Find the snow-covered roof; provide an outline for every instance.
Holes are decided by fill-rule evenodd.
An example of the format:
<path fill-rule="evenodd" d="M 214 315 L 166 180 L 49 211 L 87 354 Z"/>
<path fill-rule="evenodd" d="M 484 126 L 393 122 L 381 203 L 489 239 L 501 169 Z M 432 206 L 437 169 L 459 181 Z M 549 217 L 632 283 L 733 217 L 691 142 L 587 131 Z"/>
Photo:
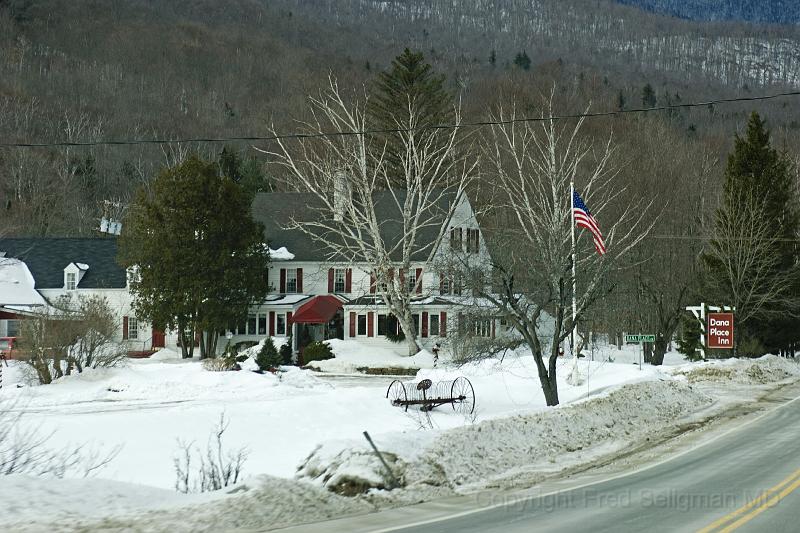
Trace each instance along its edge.
<path fill-rule="evenodd" d="M 288 251 L 286 247 L 281 247 L 276 250 L 269 248 L 269 255 L 271 260 L 290 260 L 294 259 L 295 255 Z"/>
<path fill-rule="evenodd" d="M 42 306 L 46 304 L 45 299 L 35 290 L 35 281 L 30 271 L 25 263 L 17 259 L 9 258 L 0 259 L 0 305 L 5 306 Z"/>
<path fill-rule="evenodd" d="M 84 271 L 89 269 L 89 265 L 84 263 L 74 263 L 80 270 L 84 270 Z"/>
<path fill-rule="evenodd" d="M 302 294 L 277 294 L 279 295 L 273 294 L 267 296 L 265 300 L 267 303 L 274 304 L 281 304 L 292 305 L 307 299 L 310 298 L 310 295 Z"/>

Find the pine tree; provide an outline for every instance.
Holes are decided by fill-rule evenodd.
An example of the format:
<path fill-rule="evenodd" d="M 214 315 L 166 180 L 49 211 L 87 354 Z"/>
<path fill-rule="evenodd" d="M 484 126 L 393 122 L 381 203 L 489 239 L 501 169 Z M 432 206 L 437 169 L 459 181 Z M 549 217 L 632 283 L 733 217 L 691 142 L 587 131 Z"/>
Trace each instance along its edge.
<path fill-rule="evenodd" d="M 259 368 L 260 372 L 270 371 L 271 370 L 276 369 L 283 363 L 282 358 L 275 346 L 273 339 L 271 337 L 267 337 L 264 342 L 255 359 L 255 362 Z"/>
<path fill-rule="evenodd" d="M 684 355 L 687 360 L 692 361 L 696 361 L 704 358 L 704 348 L 701 344 L 700 339 L 702 333 L 700 321 L 693 316 L 687 315 L 682 315 L 680 321 L 680 331 L 677 342 L 678 352 Z"/>
<path fill-rule="evenodd" d="M 648 83 L 643 87 L 642 92 L 642 105 L 647 108 L 652 108 L 656 106 L 657 100 L 655 92 L 652 86 Z"/>
<path fill-rule="evenodd" d="M 372 127 L 381 130 L 416 129 L 416 143 L 423 143 L 434 135 L 436 130 L 425 130 L 426 127 L 451 123 L 454 115 L 452 94 L 445 88 L 445 76 L 436 74 L 432 66 L 426 62 L 422 53 L 405 49 L 403 53 L 394 59 L 389 69 L 380 73 L 372 88 L 368 111 Z M 405 142 L 409 134 L 405 132 L 381 134 L 381 138 L 387 145 L 387 161 L 390 171 L 398 182 L 402 182 L 402 160 L 405 154 Z"/>
<path fill-rule="evenodd" d="M 529 57 L 525 51 L 518 53 L 515 57 L 514 61 L 514 65 L 525 70 L 529 70 L 531 66 L 531 61 Z"/>
<path fill-rule="evenodd" d="M 746 134 L 742 136 L 736 135 L 733 150 L 727 161 L 722 202 L 716 218 L 743 210 L 742 202 L 755 202 L 759 218 L 765 221 L 770 232 L 769 239 L 775 240 L 768 253 L 775 258 L 769 273 L 771 279 L 783 279 L 790 285 L 779 298 L 769 304 L 765 310 L 746 324 L 744 335 L 751 337 L 750 341 L 756 340 L 768 351 L 788 349 L 800 339 L 800 320 L 789 316 L 797 312 L 796 303 L 791 301 L 800 290 L 797 261 L 798 257 L 796 240 L 800 229 L 800 218 L 797 208 L 797 193 L 792 177 L 792 164 L 787 155 L 778 151 L 771 146 L 770 133 L 760 116 L 753 111 L 749 119 Z M 719 264 L 706 254 L 704 258 L 709 276 L 721 276 Z"/>
<path fill-rule="evenodd" d="M 616 104 L 617 110 L 621 111 L 625 109 L 626 101 L 624 94 L 622 90 L 620 90 L 617 96 L 617 99 Z"/>
<path fill-rule="evenodd" d="M 250 197 L 231 179 L 220 175 L 218 164 L 192 156 L 182 163 L 164 170 L 152 181 L 150 190 L 140 189 L 123 227 L 119 255 L 120 264 L 135 270 L 130 283 L 137 315 L 161 327 L 178 331 L 185 356 L 192 357 L 195 334 L 206 332 L 201 337 L 201 357 L 214 356 L 219 331 L 228 325 L 245 319 L 250 305 L 264 298 L 267 292 L 268 253 L 264 246 L 263 227 L 250 217 Z"/>

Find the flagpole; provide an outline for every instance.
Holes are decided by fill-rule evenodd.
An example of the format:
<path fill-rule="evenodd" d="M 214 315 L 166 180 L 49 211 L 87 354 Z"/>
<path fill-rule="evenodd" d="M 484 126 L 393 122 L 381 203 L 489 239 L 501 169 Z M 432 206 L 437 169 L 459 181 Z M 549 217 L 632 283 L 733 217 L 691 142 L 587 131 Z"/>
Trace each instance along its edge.
<path fill-rule="evenodd" d="M 575 189 L 573 180 L 570 184 L 571 191 L 570 196 L 571 228 L 572 260 L 572 323 L 573 327 L 571 332 L 572 342 L 571 349 L 573 353 L 573 357 L 577 358 L 576 350 L 577 332 L 576 318 L 577 312 L 577 303 L 576 299 L 577 289 L 576 266 L 577 262 L 576 249 L 576 224 L 574 206 Z"/>

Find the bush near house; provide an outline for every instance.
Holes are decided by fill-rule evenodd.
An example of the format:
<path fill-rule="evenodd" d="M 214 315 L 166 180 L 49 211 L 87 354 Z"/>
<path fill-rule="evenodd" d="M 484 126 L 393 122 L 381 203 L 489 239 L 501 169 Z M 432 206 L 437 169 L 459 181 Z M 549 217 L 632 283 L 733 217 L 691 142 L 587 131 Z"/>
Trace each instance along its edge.
<path fill-rule="evenodd" d="M 273 370 L 279 367 L 282 363 L 282 357 L 276 348 L 272 338 L 268 336 L 265 340 L 260 350 L 255 358 L 255 362 L 258 366 L 259 372 L 263 372 Z"/>
<path fill-rule="evenodd" d="M 319 341 L 313 342 L 306 346 L 303 352 L 303 359 L 306 364 L 311 362 L 325 360 L 333 358 L 334 356 L 329 344 Z"/>

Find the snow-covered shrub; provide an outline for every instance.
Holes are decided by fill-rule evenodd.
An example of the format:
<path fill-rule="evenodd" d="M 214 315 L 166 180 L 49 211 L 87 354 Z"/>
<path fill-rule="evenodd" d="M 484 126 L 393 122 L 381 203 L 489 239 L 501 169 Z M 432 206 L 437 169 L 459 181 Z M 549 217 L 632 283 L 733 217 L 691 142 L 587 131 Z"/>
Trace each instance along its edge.
<path fill-rule="evenodd" d="M 334 355 L 329 344 L 321 341 L 313 342 L 306 346 L 303 351 L 303 359 L 306 364 L 314 361 L 318 361 L 332 359 Z"/>
<path fill-rule="evenodd" d="M 219 358 L 207 358 L 202 361 L 202 365 L 204 370 L 215 372 L 228 371 L 235 370 L 237 363 L 235 358 L 227 357 L 221 357 Z"/>
<path fill-rule="evenodd" d="M 263 343 L 255 359 L 256 364 L 258 365 L 259 371 L 263 372 L 275 369 L 281 365 L 282 359 L 276 348 L 272 338 L 268 336 Z"/>
<path fill-rule="evenodd" d="M 223 436 L 229 425 L 224 413 L 221 413 L 218 423 L 209 437 L 205 454 L 191 443 L 185 443 L 179 440 L 179 452 L 173 459 L 176 476 L 175 490 L 182 493 L 214 491 L 237 483 L 241 476 L 243 467 L 249 454 L 246 446 L 233 451 L 224 449 Z"/>

